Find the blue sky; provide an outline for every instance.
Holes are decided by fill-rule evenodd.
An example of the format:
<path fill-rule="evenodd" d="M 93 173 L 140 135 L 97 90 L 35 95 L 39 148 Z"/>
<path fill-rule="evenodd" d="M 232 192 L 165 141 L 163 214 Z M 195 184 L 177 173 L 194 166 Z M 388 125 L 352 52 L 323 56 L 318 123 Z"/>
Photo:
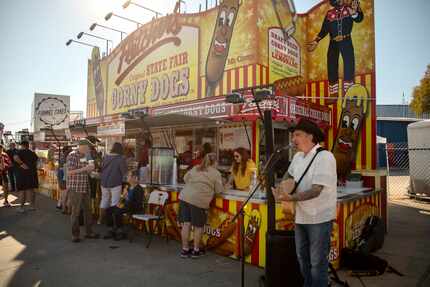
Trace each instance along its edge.
<path fill-rule="evenodd" d="M 110 11 L 144 22 L 149 21 L 153 15 L 139 8 L 131 6 L 125 10 L 120 6 L 126 0 L 15 0 L 13 1 L 0 1 L 0 33 L 2 37 L 0 45 L 0 121 L 6 125 L 6 129 L 13 130 L 29 127 L 31 114 L 31 103 L 35 92 L 71 95 L 71 110 L 84 110 L 86 105 L 87 60 L 92 48 L 76 45 L 66 47 L 65 43 L 70 38 L 75 38 L 80 31 L 89 32 L 88 27 L 94 22 L 113 26 L 131 33 L 137 26 L 114 18 L 107 22 L 102 18 Z M 413 88 L 417 85 L 430 61 L 430 39 L 428 29 L 430 25 L 430 0 L 375 0 L 376 34 L 377 104 L 401 104 L 403 91 L 409 99 Z M 163 13 L 171 12 L 174 6 L 175 0 L 134 0 Z M 296 0 L 295 4 L 298 12 L 304 12 L 320 1 L 316 0 Z M 200 3 L 204 7 L 205 0 L 187 0 L 185 8 L 187 12 L 197 11 Z M 120 41 L 119 33 L 111 33 L 97 28 L 94 33 L 112 39 L 115 45 Z M 105 41 L 89 38 L 82 39 L 96 44 L 105 49 Z M 215 0 L 208 0 L 209 4 L 215 4 Z"/>

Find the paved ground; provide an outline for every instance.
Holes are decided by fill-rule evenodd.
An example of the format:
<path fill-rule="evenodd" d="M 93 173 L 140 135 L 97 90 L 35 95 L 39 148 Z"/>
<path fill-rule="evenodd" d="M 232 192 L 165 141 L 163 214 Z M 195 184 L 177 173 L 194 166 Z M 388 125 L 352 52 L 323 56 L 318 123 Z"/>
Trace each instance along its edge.
<path fill-rule="evenodd" d="M 382 258 L 386 259 L 388 263 L 405 275 L 403 278 L 393 274 L 386 273 L 382 276 L 372 277 L 362 277 L 363 284 L 356 278 L 349 277 L 348 280 L 351 286 L 364 286 L 368 287 L 379 286 L 389 286 L 410 287 L 415 286 L 422 287 L 426 287 L 430 286 L 430 204 L 417 204 L 422 208 L 419 209 L 411 207 L 410 203 L 402 203 L 398 201 L 389 204 L 389 230 L 382 250 L 375 253 Z"/>
<path fill-rule="evenodd" d="M 71 244 L 70 239 L 69 219 L 54 209 L 55 203 L 44 196 L 38 195 L 39 210 L 18 215 L 16 207 L 10 208 L 2 207 L 3 199 L 0 204 L 0 286 L 147 286 L 240 286 L 240 262 L 210 254 L 197 260 L 183 260 L 178 257 L 179 243 L 172 241 L 168 242 L 155 240 L 149 249 L 144 248 L 144 237 L 139 237 L 135 243 L 109 241 L 105 240 L 87 240 L 78 244 Z M 362 278 L 363 285 L 358 279 L 349 277 L 341 271 L 342 278 L 346 278 L 352 287 L 357 286 L 430 286 L 430 208 L 425 211 L 397 205 L 390 205 L 390 231 L 383 250 L 377 253 L 406 275 L 402 277 L 391 274 L 375 277 Z M 263 274 L 263 270 L 252 266 L 246 266 L 246 286 L 258 286 L 258 276 Z M 98 231 L 103 232 L 102 228 L 98 225 Z"/>
<path fill-rule="evenodd" d="M 217 256 L 213 254 L 195 260 L 179 258 L 178 253 L 180 246 L 176 241 L 160 241 L 154 240 L 149 249 L 144 248 L 145 237 L 139 236 L 133 244 L 123 240 L 119 242 L 108 240 L 89 240 L 76 244 L 70 242 L 70 226 L 68 218 L 57 211 L 54 202 L 43 196 L 38 196 L 39 210 L 22 214 L 16 213 L 17 207 L 9 208 L 0 207 L 0 286 L 113 286 L 226 286 L 240 286 L 240 265 L 238 261 Z M 261 269 L 249 266 L 246 271 L 249 286 L 257 286 L 258 276 L 263 273 Z M 97 226 L 98 232 L 103 232 L 103 227 Z"/>

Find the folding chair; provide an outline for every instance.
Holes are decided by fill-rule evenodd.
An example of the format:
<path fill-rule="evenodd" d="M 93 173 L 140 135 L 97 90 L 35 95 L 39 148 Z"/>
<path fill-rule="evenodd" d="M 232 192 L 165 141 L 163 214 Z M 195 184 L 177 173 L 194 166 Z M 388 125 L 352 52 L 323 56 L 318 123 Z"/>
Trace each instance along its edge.
<path fill-rule="evenodd" d="M 155 190 L 150 193 L 148 203 L 148 213 L 142 214 L 134 214 L 130 217 L 133 219 L 144 221 L 144 225 L 143 226 L 145 233 L 148 233 L 149 238 L 147 243 L 146 248 L 149 248 L 155 230 L 159 230 L 161 236 L 163 227 L 165 232 L 166 230 L 165 212 L 164 207 L 166 202 L 168 198 L 168 193 L 164 191 Z M 154 231 L 152 225 L 155 220 L 156 224 Z M 166 231 L 166 240 L 168 243 L 168 235 Z M 149 233 L 146 227 L 146 223 L 148 223 Z M 131 237 L 129 241 L 132 241 Z M 163 226 L 160 225 L 163 224 Z"/>

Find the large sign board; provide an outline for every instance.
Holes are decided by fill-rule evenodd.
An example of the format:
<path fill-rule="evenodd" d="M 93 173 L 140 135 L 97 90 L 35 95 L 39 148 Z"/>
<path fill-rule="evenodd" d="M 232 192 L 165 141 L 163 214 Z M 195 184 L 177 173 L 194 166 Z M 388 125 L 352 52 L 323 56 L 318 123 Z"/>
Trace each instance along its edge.
<path fill-rule="evenodd" d="M 32 114 L 33 132 L 37 132 L 44 128 L 55 129 L 63 129 L 68 128 L 69 124 L 70 102 L 70 97 L 68 96 L 57 95 L 47 94 L 42 94 L 36 93 L 34 96 L 33 109 Z"/>
<path fill-rule="evenodd" d="M 227 95 L 234 90 L 277 83 L 277 91 L 284 96 L 295 97 L 308 103 L 330 107 L 333 111 L 326 144 L 336 155 L 338 166 L 350 167 L 357 170 L 375 168 L 376 149 L 375 50 L 374 0 L 321 1 L 306 13 L 297 14 L 292 0 L 223 0 L 214 8 L 198 13 L 191 14 L 173 13 L 150 21 L 132 33 L 108 56 L 100 60 L 93 55 L 88 68 L 88 86 L 87 117 L 95 117 L 115 114 L 142 107 L 160 107 L 193 102 L 198 100 Z M 105 93 L 104 108 L 101 113 L 101 103 L 97 99 L 96 87 L 102 79 Z M 346 139 L 349 148 L 345 151 L 343 143 L 346 134 L 354 135 Z M 349 121 L 351 117 L 358 118 L 359 124 Z M 348 176 L 349 168 L 345 172 L 344 176 Z M 345 104 L 346 97 L 350 104 Z"/>

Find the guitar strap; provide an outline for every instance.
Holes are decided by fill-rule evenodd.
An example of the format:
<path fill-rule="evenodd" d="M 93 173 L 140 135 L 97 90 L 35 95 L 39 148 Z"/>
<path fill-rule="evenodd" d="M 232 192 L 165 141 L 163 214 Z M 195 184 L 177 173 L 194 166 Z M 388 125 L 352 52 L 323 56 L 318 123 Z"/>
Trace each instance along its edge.
<path fill-rule="evenodd" d="M 301 176 L 299 180 L 295 185 L 293 190 L 289 193 L 291 194 L 294 194 L 296 191 L 299 185 L 304 177 L 308 171 L 313 162 L 318 154 L 320 152 L 324 150 L 322 147 L 319 147 L 316 152 L 316 153 L 313 157 L 311 161 L 308 165 L 304 172 Z"/>

